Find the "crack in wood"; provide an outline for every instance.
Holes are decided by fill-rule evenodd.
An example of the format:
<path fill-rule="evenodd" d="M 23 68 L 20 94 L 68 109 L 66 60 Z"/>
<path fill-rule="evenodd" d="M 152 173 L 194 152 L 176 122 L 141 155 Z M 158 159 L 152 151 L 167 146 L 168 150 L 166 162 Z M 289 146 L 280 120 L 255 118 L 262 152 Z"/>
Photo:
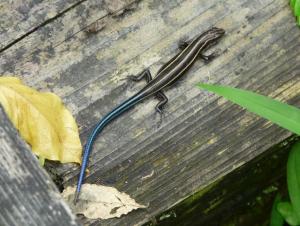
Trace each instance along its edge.
<path fill-rule="evenodd" d="M 81 0 L 79 1 L 73 5 L 59 13 L 53 17 L 48 19 L 39 25 L 31 29 L 31 30 L 17 38 L 8 44 L 4 47 L 0 49 L 0 53 L 1 53 L 13 46 L 15 44 L 19 42 L 31 34 L 48 24 L 52 22 L 63 15 L 77 6 L 88 0 Z"/>

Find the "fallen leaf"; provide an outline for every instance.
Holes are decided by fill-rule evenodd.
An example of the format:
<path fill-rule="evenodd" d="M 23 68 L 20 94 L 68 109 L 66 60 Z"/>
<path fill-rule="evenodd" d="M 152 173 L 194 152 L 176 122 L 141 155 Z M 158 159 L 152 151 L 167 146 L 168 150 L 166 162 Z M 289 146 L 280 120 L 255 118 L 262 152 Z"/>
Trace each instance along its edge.
<path fill-rule="evenodd" d="M 63 191 L 62 195 L 71 208 L 75 214 L 82 214 L 86 217 L 92 219 L 98 219 L 96 218 L 105 219 L 119 217 L 124 214 L 126 214 L 136 209 L 143 208 L 147 207 L 139 204 L 127 194 L 119 191 L 115 188 L 93 184 L 83 184 L 81 192 L 79 198 L 75 206 L 72 199 L 74 199 L 75 187 L 68 187 Z"/>
<path fill-rule="evenodd" d="M 72 162 L 81 163 L 81 157 L 82 147 L 79 137 L 77 124 L 71 114 L 63 105 L 59 97 L 52 93 L 48 92 L 39 92 L 22 84 L 22 83 L 18 78 L 12 77 L 0 77 L 0 104 L 4 107 L 5 111 L 15 127 L 19 130 L 20 134 L 31 146 L 33 152 L 38 156 L 45 159 L 59 161 L 63 163 Z"/>

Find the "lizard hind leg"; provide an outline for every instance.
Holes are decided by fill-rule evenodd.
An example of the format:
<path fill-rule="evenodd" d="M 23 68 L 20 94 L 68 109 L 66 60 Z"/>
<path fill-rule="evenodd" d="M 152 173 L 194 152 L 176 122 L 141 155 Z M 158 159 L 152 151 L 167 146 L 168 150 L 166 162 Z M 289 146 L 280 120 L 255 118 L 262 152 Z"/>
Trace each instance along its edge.
<path fill-rule="evenodd" d="M 166 104 L 167 104 L 168 100 L 168 99 L 165 94 L 161 91 L 159 91 L 156 95 L 160 100 L 160 102 L 156 105 L 155 110 L 156 108 L 156 113 L 157 111 L 160 115 L 160 119 L 157 127 L 158 128 L 161 126 L 164 114 L 164 113 L 163 109 Z"/>
<path fill-rule="evenodd" d="M 188 38 L 183 38 L 181 39 L 180 39 L 178 43 L 178 48 L 181 50 L 183 50 L 192 42 L 186 39 Z"/>

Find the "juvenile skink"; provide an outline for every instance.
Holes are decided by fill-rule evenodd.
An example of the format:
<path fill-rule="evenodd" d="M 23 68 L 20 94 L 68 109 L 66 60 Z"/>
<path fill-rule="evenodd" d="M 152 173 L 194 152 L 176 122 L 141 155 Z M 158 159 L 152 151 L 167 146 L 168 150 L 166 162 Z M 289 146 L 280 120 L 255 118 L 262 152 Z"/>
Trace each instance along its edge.
<path fill-rule="evenodd" d="M 168 102 L 168 98 L 165 95 L 162 90 L 171 85 L 176 81 L 190 68 L 197 58 L 201 58 L 207 61 L 211 59 L 214 55 L 206 56 L 201 53 L 211 46 L 216 44 L 219 39 L 224 35 L 225 31 L 222 29 L 213 27 L 192 40 L 190 41 L 181 42 L 180 46 L 182 50 L 159 69 L 156 76 L 152 79 L 152 75 L 148 69 L 136 76 L 130 76 L 129 78 L 135 81 L 139 81 L 144 78 L 147 80 L 147 85 L 134 95 L 111 111 L 111 112 L 104 116 L 102 120 L 97 123 L 97 124 L 88 138 L 85 146 L 83 158 L 77 186 L 74 201 L 75 204 L 78 198 L 85 175 L 89 157 L 93 144 L 97 136 L 107 124 L 138 103 L 150 96 L 154 95 L 160 99 L 160 101 L 156 106 L 156 112 L 162 113 L 163 106 Z"/>

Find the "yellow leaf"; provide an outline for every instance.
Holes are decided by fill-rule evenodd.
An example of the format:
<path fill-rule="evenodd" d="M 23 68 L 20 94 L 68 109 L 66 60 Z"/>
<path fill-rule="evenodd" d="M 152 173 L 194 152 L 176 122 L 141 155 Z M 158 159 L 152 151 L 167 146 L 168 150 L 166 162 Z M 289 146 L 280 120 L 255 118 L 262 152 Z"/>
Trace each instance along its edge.
<path fill-rule="evenodd" d="M 10 119 L 18 130 L 23 138 L 30 144 L 32 149 L 35 154 L 43 158 L 63 162 L 61 163 L 72 162 L 81 163 L 81 157 L 82 147 L 79 137 L 77 124 L 71 114 L 63 105 L 59 97 L 52 93 L 48 92 L 39 92 L 22 84 L 22 83 L 18 78 L 12 77 L 0 77 L 0 103 L 4 108 Z"/>

